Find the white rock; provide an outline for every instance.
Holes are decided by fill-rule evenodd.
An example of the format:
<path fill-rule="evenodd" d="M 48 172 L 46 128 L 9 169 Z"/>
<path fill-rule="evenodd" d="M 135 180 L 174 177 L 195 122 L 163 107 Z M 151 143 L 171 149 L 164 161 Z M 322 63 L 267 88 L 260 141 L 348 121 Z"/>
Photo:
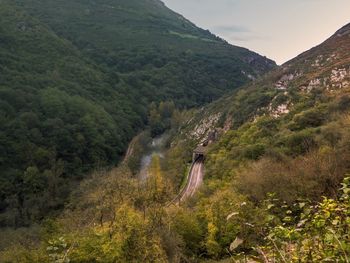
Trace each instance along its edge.
<path fill-rule="evenodd" d="M 290 112 L 289 107 L 291 104 L 290 102 L 284 103 L 278 106 L 274 109 L 273 107 L 272 109 L 272 101 L 269 106 L 269 111 L 271 116 L 275 118 L 277 118 L 284 114 L 288 114 Z"/>
<path fill-rule="evenodd" d="M 342 69 L 336 69 L 332 70 L 330 78 L 332 83 L 335 83 L 343 81 L 349 73 L 345 68 L 340 68 Z"/>
<path fill-rule="evenodd" d="M 207 135 L 217 123 L 219 120 L 222 114 L 220 113 L 216 113 L 218 114 L 214 114 L 204 119 L 198 124 L 195 127 L 190 134 L 193 137 L 198 140 L 200 139 L 205 140 Z"/>

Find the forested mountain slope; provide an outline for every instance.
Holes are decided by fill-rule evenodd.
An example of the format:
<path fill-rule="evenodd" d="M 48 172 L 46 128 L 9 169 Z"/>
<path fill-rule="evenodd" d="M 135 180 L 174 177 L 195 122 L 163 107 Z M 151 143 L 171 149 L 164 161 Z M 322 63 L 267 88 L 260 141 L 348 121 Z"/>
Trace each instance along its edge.
<path fill-rule="evenodd" d="M 198 144 L 207 140 L 209 134 L 218 133 L 218 140 L 210 145 L 205 164 L 206 171 L 204 185 L 200 194 L 188 203 L 188 213 L 200 224 L 204 224 L 203 232 L 207 235 L 201 240 L 205 245 L 200 247 L 209 258 L 225 258 L 244 259 L 242 255 L 248 252 L 258 262 L 308 262 L 335 261 L 346 262 L 350 251 L 349 228 L 349 199 L 350 145 L 350 23 L 320 45 L 304 53 L 256 81 L 200 110 L 189 118 L 178 132 L 177 139 L 168 155 L 177 158 L 176 167 L 181 167 L 185 159 L 176 152 L 182 147 L 189 151 Z M 168 169 L 167 174 L 173 174 L 174 169 Z"/>
<path fill-rule="evenodd" d="M 340 182 L 349 168 L 349 150 L 348 146 L 349 130 L 348 124 L 350 101 L 350 25 L 346 25 L 322 44 L 302 54 L 266 75 L 262 79 L 244 87 L 238 91 L 203 108 L 185 125 L 180 133 L 182 137 L 199 143 L 205 141 L 209 133 L 215 130 L 221 135 L 220 140 L 213 145 L 207 161 L 208 176 L 216 179 L 231 178 L 236 176 L 235 167 L 239 166 L 242 162 L 260 160 L 250 178 L 242 176 L 244 190 L 251 194 L 254 199 L 260 199 L 268 192 L 277 192 L 290 201 L 296 200 L 299 196 L 317 199 L 324 195 L 334 195 Z M 289 170 L 295 159 L 310 154 L 316 161 L 300 158 L 300 171 Z M 284 181 L 290 185 L 287 192 L 282 186 Z M 312 170 L 307 172 L 302 170 L 308 167 Z M 326 154 L 318 157 L 318 151 Z M 299 173 L 300 179 L 292 173 Z M 278 162 L 279 158 L 286 162 Z M 284 169 L 278 166 L 284 164 Z M 272 164 L 276 161 L 276 167 Z M 307 163 L 302 164 L 303 160 Z"/>
<path fill-rule="evenodd" d="M 200 29 L 186 19 L 170 10 L 160 0 L 131 0 L 63 1 L 18 0 L 16 2 L 53 29 L 57 34 L 69 40 L 97 63 L 102 65 L 114 74 L 115 81 L 122 77 L 131 89 L 127 91 L 136 94 L 142 94 L 142 100 L 166 100 L 173 99 L 178 105 L 187 106 L 197 106 L 220 97 L 225 92 L 241 85 L 274 67 L 275 63 L 248 50 L 230 45 L 207 31 Z"/>
<path fill-rule="evenodd" d="M 205 107 L 202 112 L 198 113 L 184 129 L 193 129 L 196 125 L 199 133 L 194 135 L 197 139 L 202 138 L 212 127 L 206 127 L 202 125 L 211 120 L 213 125 L 223 126 L 226 130 L 231 129 L 236 130 L 248 123 L 256 123 L 260 120 L 267 119 L 280 126 L 283 122 L 286 126 L 284 132 L 299 130 L 305 128 L 317 127 L 329 121 L 327 117 L 330 113 L 329 105 L 340 100 L 345 108 L 349 90 L 350 65 L 349 44 L 350 40 L 349 33 L 350 25 L 346 25 L 323 43 L 302 54 L 267 74 L 262 78 Z M 297 124 L 300 118 L 305 114 L 316 123 L 305 123 L 306 127 L 301 127 Z"/>
<path fill-rule="evenodd" d="M 53 260 L 71 262 L 257 262 L 347 262 L 350 254 L 350 230 L 349 226 L 350 202 L 350 85 L 350 25 L 347 25 L 325 42 L 283 65 L 260 79 L 217 101 L 200 109 L 174 113 L 170 121 L 174 127 L 168 132 L 169 148 L 162 156 L 154 155 L 148 170 L 148 177 L 142 181 L 135 178 L 125 163 L 109 172 L 100 171 L 77 187 L 63 213 L 54 220 L 45 221 L 38 230 L 24 231 L 10 231 L 4 243 L 0 258 L 5 262 L 49 262 Z M 209 134 L 213 142 L 208 146 L 205 158 L 205 175 L 203 184 L 197 194 L 178 205 L 168 204 L 186 182 L 186 176 L 192 160 L 192 150 L 207 139 Z M 163 111 L 153 107 L 152 114 Z"/>
<path fill-rule="evenodd" d="M 111 84 L 109 76 L 88 60 L 69 42 L 59 37 L 44 25 L 14 6 L 1 3 L 0 14 L 1 25 L 0 30 L 0 117 L 1 121 L 0 138 L 0 183 L 0 210 L 9 212 L 1 216 L 0 224 L 19 224 L 42 217 L 42 209 L 59 205 L 69 189 L 68 177 L 74 178 L 94 167 L 115 162 L 123 152 L 127 142 L 135 131 L 137 126 L 142 126 L 145 109 L 131 97 L 117 91 Z M 27 206 L 36 211 L 34 216 Z"/>
<path fill-rule="evenodd" d="M 73 185 L 93 168 L 113 166 L 122 156 L 130 139 L 147 124 L 149 104 L 154 101 L 175 101 L 178 107 L 188 107 L 208 102 L 227 91 L 249 81 L 249 77 L 257 76 L 273 67 L 273 62 L 245 49 L 234 47 L 198 28 L 157 1 L 18 1 L 0 0 L 0 7 L 0 226 L 22 226 L 41 219 L 50 212 L 59 210 Z"/>

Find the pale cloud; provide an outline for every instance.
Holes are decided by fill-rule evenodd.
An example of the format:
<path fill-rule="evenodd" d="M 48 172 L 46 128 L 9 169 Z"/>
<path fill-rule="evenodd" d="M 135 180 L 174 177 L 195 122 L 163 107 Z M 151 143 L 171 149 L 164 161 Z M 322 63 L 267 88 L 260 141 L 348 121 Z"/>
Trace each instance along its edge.
<path fill-rule="evenodd" d="M 320 43 L 331 35 L 338 29 L 350 21 L 350 0 L 344 0 L 239 0 L 163 0 L 170 8 L 183 15 L 197 25 L 214 33 L 225 39 L 235 45 L 241 45 L 274 59 L 279 63 L 282 63 L 304 51 Z"/>

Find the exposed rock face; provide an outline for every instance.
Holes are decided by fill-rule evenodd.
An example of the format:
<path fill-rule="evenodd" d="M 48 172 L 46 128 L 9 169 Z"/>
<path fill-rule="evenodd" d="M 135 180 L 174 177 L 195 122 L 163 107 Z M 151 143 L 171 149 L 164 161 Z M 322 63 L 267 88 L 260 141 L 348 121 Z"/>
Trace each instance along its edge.
<path fill-rule="evenodd" d="M 215 127 L 219 120 L 221 116 L 221 113 L 216 113 L 218 114 L 211 115 L 208 117 L 204 119 L 198 124 L 197 124 L 193 130 L 190 134 L 190 136 L 196 140 L 201 140 L 201 143 L 203 143 L 207 138 L 209 134 Z"/>
<path fill-rule="evenodd" d="M 199 139 L 204 137 L 211 129 L 216 128 L 220 123 L 223 133 L 233 128 L 238 128 L 248 122 L 257 122 L 265 117 L 274 119 L 285 118 L 287 120 L 295 114 L 309 107 L 313 107 L 319 103 L 323 103 L 321 98 L 328 102 L 350 93 L 350 24 L 341 29 L 322 44 L 307 51 L 276 69 L 262 78 L 255 80 L 251 85 L 243 87 L 241 91 L 214 103 L 203 109 L 194 119 L 195 121 L 191 123 L 191 127 L 196 127 L 189 132 L 193 138 Z M 242 70 L 241 74 L 246 74 Z M 210 113 L 206 113 L 206 108 Z M 223 118 L 227 121 L 222 122 Z"/>
<path fill-rule="evenodd" d="M 278 105 L 276 109 L 272 110 L 271 115 L 272 116 L 275 118 L 277 118 L 284 114 L 286 114 L 290 112 L 289 107 L 290 106 L 286 103 L 280 105 Z"/>
<path fill-rule="evenodd" d="M 330 80 L 331 78 L 331 83 L 337 83 L 342 81 L 347 77 L 348 73 L 348 71 L 344 68 L 340 68 L 342 69 L 336 69 L 332 70 Z"/>
<path fill-rule="evenodd" d="M 289 73 L 291 74 L 286 74 L 282 76 L 280 80 L 275 84 L 276 89 L 281 90 L 286 90 L 288 87 L 289 83 L 295 79 L 296 78 L 300 77 L 303 74 L 301 73 Z"/>

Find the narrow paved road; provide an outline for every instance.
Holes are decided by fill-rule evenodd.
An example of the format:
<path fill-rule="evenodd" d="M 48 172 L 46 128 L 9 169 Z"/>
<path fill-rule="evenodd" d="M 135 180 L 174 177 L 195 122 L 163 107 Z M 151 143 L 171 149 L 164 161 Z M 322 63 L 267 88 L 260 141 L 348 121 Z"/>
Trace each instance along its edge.
<path fill-rule="evenodd" d="M 198 158 L 194 163 L 190 172 L 187 185 L 181 193 L 178 200 L 180 203 L 188 198 L 192 197 L 201 185 L 203 181 L 204 173 L 204 165 L 203 158 Z"/>

